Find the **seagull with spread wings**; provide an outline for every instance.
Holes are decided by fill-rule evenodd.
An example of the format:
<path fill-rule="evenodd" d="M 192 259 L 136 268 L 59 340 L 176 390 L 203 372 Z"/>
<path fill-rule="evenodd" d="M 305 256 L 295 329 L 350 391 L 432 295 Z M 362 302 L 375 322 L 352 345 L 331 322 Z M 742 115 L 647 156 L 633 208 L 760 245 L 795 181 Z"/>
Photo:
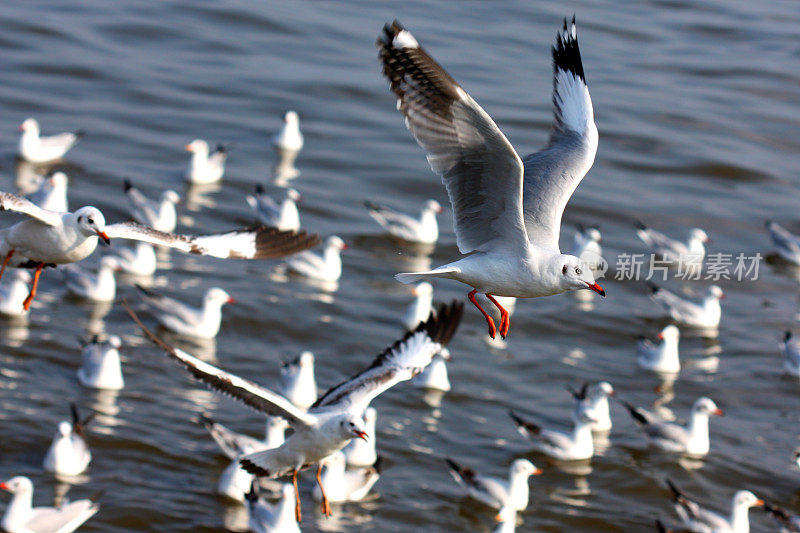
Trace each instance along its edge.
<path fill-rule="evenodd" d="M 493 320 L 474 298 L 481 291 L 501 312 L 499 332 L 504 338 L 509 328 L 509 314 L 493 296 L 532 298 L 552 295 L 571 290 L 589 289 L 604 295 L 591 270 L 577 257 L 560 253 L 559 237 L 562 214 L 570 197 L 594 162 L 598 140 L 591 100 L 585 80 L 574 19 L 569 23 L 565 20 L 552 51 L 554 71 L 553 86 L 554 124 L 547 146 L 538 152 L 521 158 L 491 118 L 477 103 L 420 45 L 415 38 L 396 21 L 385 26 L 383 35 L 377 41 L 384 74 L 398 100 L 398 110 L 404 115 L 406 125 L 427 155 L 432 170 L 440 176 L 447 190 L 453 209 L 456 239 L 460 253 L 471 255 L 429 271 L 397 274 L 398 281 L 409 283 L 432 277 L 455 279 L 472 287 L 468 297 L 485 317 L 492 339 L 497 331 Z"/>
<path fill-rule="evenodd" d="M 463 305 L 455 302 L 440 306 L 437 312 L 413 331 L 406 334 L 376 357 L 370 366 L 329 390 L 306 411 L 296 407 L 287 399 L 276 393 L 202 361 L 189 354 L 162 341 L 149 331 L 130 308 L 126 309 L 148 337 L 171 357 L 181 363 L 196 379 L 262 413 L 285 418 L 295 431 L 280 447 L 249 454 L 241 459 L 242 468 L 256 475 L 274 478 L 291 473 L 296 493 L 296 514 L 298 523 L 301 519 L 300 500 L 297 491 L 297 475 L 302 468 L 318 464 L 316 479 L 320 487 L 321 460 L 345 447 L 352 438 L 368 439 L 362 415 L 373 399 L 396 384 L 410 379 L 424 369 L 454 335 L 463 313 Z M 331 510 L 323 489 L 322 507 L 323 513 L 330 516 Z"/>
<path fill-rule="evenodd" d="M 132 222 L 125 222 L 107 225 L 101 211 L 91 206 L 82 207 L 74 212 L 58 212 L 41 209 L 30 201 L 14 194 L 0 191 L 0 211 L 13 211 L 30 217 L 10 227 L 0 229 L 0 257 L 2 261 L 0 279 L 6 267 L 36 268 L 30 293 L 24 302 L 24 309 L 28 310 L 35 295 L 41 270 L 45 267 L 76 262 L 88 257 L 95 249 L 100 238 L 107 245 L 112 238 L 136 240 L 169 247 L 187 253 L 225 258 L 248 259 L 264 259 L 281 257 L 311 248 L 320 242 L 319 236 L 302 232 L 284 232 L 275 228 L 259 227 L 203 236 L 194 236 L 166 233 Z"/>

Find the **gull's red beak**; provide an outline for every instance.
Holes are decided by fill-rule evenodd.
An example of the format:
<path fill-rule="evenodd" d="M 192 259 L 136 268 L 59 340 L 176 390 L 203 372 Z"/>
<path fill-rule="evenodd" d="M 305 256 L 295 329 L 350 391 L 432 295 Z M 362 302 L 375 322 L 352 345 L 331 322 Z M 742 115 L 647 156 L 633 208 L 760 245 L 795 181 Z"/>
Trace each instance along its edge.
<path fill-rule="evenodd" d="M 368 442 L 368 435 L 366 432 L 362 431 L 356 431 L 355 434 L 356 434 L 358 438 L 360 438 L 366 442 Z"/>
<path fill-rule="evenodd" d="M 10 489 L 6 483 L 4 482 L 2 483 L 0 483 L 0 489 L 9 491 Z"/>
<path fill-rule="evenodd" d="M 532 475 L 541 475 L 545 472 L 542 469 L 537 467 L 533 472 Z"/>
<path fill-rule="evenodd" d="M 24 125 L 22 124 L 21 123 L 18 127 L 18 131 L 24 131 Z"/>
<path fill-rule="evenodd" d="M 97 235 L 102 241 L 106 246 L 110 245 L 110 239 L 106 233 L 107 232 L 101 231 L 97 231 Z"/>
<path fill-rule="evenodd" d="M 443 207 L 440 206 L 440 207 L 435 211 L 439 214 L 443 213 Z"/>
<path fill-rule="evenodd" d="M 237 302 L 236 301 L 234 298 L 230 297 L 229 298 L 227 301 L 228 304 L 232 304 Z"/>
<path fill-rule="evenodd" d="M 341 248 L 342 251 L 350 249 L 349 248 L 349 246 L 345 243 L 344 243 Z"/>
<path fill-rule="evenodd" d="M 663 340 L 664 339 L 663 334 L 664 333 L 659 333 L 657 337 L 659 340 Z"/>
<path fill-rule="evenodd" d="M 594 284 L 590 284 L 586 282 L 587 287 L 597 293 L 604 297 L 605 297 L 605 292 L 601 286 L 595 282 Z"/>
<path fill-rule="evenodd" d="M 186 144 L 188 145 L 185 145 L 184 149 L 187 151 L 192 151 L 192 148 L 190 144 Z"/>
<path fill-rule="evenodd" d="M 717 415 L 718 416 L 722 416 L 724 414 L 723 410 L 722 410 L 718 408 L 718 409 L 715 410 L 713 414 Z"/>
<path fill-rule="evenodd" d="M 761 507 L 765 506 L 765 504 L 764 500 L 760 499 L 759 499 L 755 502 L 754 506 Z"/>

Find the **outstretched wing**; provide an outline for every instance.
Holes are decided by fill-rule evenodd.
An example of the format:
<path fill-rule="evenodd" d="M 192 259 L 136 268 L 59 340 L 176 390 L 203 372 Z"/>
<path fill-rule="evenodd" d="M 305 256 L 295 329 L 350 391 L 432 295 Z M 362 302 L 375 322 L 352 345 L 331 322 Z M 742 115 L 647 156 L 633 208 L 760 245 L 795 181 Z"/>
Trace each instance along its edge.
<path fill-rule="evenodd" d="M 123 304 L 129 314 L 148 338 L 172 358 L 179 362 L 196 378 L 217 391 L 241 402 L 259 412 L 284 418 L 292 425 L 310 425 L 314 423 L 315 419 L 292 405 L 287 399 L 250 381 L 224 371 L 172 346 L 155 336 L 149 329 L 145 327 L 136 314 L 127 304 Z"/>
<path fill-rule="evenodd" d="M 552 51 L 554 75 L 553 80 L 554 125 L 548 144 L 543 150 L 524 157 L 524 182 L 523 205 L 526 230 L 531 243 L 557 250 L 562 214 L 570 198 L 592 165 L 596 154 L 598 139 L 597 129 L 594 122 L 592 104 L 585 78 L 577 38 L 574 16 L 569 24 L 565 18 L 563 28 L 558 34 Z"/>
<path fill-rule="evenodd" d="M 241 229 L 225 233 L 197 236 L 166 233 L 132 222 L 124 222 L 106 226 L 105 231 L 109 239 L 120 238 L 141 241 L 177 249 L 182 252 L 224 258 L 247 259 L 266 259 L 284 257 L 314 247 L 321 242 L 318 235 L 304 232 L 282 231 L 272 227 L 258 226 L 246 229 Z"/>
<path fill-rule="evenodd" d="M 383 35 L 377 41 L 384 74 L 398 100 L 398 110 L 404 115 L 406 124 L 418 143 L 427 153 L 427 158 L 432 170 L 441 177 L 453 206 L 457 243 L 461 253 L 484 249 L 490 242 L 516 247 L 527 246 L 527 237 L 522 216 L 522 162 L 512 146 L 491 118 L 419 44 L 411 34 L 396 21 L 385 26 Z"/>
<path fill-rule="evenodd" d="M 463 303 L 453 302 L 448 305 L 443 305 L 425 322 L 396 342 L 377 357 L 370 366 L 346 381 L 330 389 L 311 406 L 310 412 L 318 411 L 333 407 L 359 414 L 363 412 L 374 398 L 397 383 L 410 379 L 424 369 L 438 352 L 450 341 L 460 322 L 463 311 Z"/>
<path fill-rule="evenodd" d="M 12 211 L 24 214 L 29 216 L 51 226 L 55 226 L 61 223 L 62 214 L 52 211 L 42 209 L 32 202 L 24 198 L 11 193 L 0 191 L 0 211 Z"/>

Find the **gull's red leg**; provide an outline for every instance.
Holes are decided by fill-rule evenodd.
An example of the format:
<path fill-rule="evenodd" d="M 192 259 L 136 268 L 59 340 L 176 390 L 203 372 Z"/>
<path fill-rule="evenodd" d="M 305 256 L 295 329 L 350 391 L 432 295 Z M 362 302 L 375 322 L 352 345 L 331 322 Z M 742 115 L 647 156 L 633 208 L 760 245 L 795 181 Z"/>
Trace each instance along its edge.
<path fill-rule="evenodd" d="M 490 294 L 486 293 L 487 298 L 498 308 L 501 314 L 501 319 L 499 331 L 502 337 L 505 338 L 508 332 L 510 325 L 510 316 L 507 310 L 499 304 L 495 298 Z"/>
<path fill-rule="evenodd" d="M 15 250 L 11 249 L 6 255 L 3 262 L 2 266 L 0 269 L 0 279 L 2 279 L 3 274 L 10 260 L 15 252 Z"/>
<path fill-rule="evenodd" d="M 297 482 L 297 478 L 298 472 L 296 468 L 292 474 L 292 480 L 295 492 L 296 498 L 295 516 L 298 523 L 302 522 L 301 505 L 298 487 Z"/>
<path fill-rule="evenodd" d="M 33 280 L 30 293 L 26 298 L 23 303 L 23 307 L 25 311 L 29 310 L 31 303 L 34 298 L 35 297 L 39 279 L 42 270 L 45 264 L 41 262 L 37 264 L 36 269 Z"/>
<path fill-rule="evenodd" d="M 468 295 L 469 300 L 472 302 L 483 315 L 487 321 L 489 332 L 489 336 L 494 340 L 496 333 L 496 328 L 493 320 L 489 314 L 483 309 L 477 301 L 475 297 L 477 290 L 473 289 Z"/>
<path fill-rule="evenodd" d="M 323 486 L 321 479 L 321 474 L 322 466 L 323 465 L 319 464 L 316 476 L 317 481 L 322 494 L 322 511 L 325 516 L 328 517 L 332 516 L 332 511 Z"/>

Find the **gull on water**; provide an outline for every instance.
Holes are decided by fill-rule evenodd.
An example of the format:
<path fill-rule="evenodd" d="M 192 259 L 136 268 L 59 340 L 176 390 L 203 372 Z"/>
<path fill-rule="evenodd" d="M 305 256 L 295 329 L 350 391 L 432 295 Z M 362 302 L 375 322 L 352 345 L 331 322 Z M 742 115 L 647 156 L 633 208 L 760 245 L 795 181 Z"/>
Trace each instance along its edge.
<path fill-rule="evenodd" d="M 18 127 L 22 133 L 19 141 L 18 152 L 20 157 L 32 163 L 47 163 L 59 159 L 64 156 L 85 133 L 81 130 L 47 136 L 40 136 L 40 129 L 37 120 L 33 118 L 28 118 Z"/>
<path fill-rule="evenodd" d="M 218 144 L 215 151 L 211 152 L 208 143 L 204 140 L 200 139 L 196 139 L 185 146 L 185 150 L 193 153 L 185 176 L 186 181 L 193 184 L 206 184 L 218 182 L 223 178 L 228 151 L 222 144 Z"/>
<path fill-rule="evenodd" d="M 508 478 L 504 479 L 482 475 L 467 467 L 462 466 L 447 457 L 446 460 L 452 476 L 465 491 L 467 495 L 495 509 L 501 509 L 508 505 L 520 512 L 527 508 L 529 501 L 529 489 L 528 480 L 530 476 L 542 474 L 542 470 L 538 468 L 526 459 L 517 459 L 510 465 Z"/>
<path fill-rule="evenodd" d="M 509 413 L 520 434 L 531 439 L 536 450 L 558 461 L 578 461 L 591 459 L 594 454 L 594 445 L 592 435 L 592 428 L 595 421 L 586 411 L 582 411 L 577 415 L 572 432 L 568 433 L 546 429 L 522 418 L 510 410 Z"/>
<path fill-rule="evenodd" d="M 352 439 L 349 444 L 342 449 L 345 457 L 347 466 L 355 468 L 365 468 L 374 465 L 378 459 L 376 448 L 377 436 L 376 432 L 377 410 L 372 407 L 368 407 L 364 412 L 363 416 L 365 432 L 372 437 L 367 441 L 360 439 Z"/>
<path fill-rule="evenodd" d="M 59 212 L 68 212 L 67 194 L 68 184 L 68 179 L 65 173 L 61 172 L 55 172 L 49 177 L 43 178 L 37 191 L 28 196 L 29 200 L 41 208 L 47 210 Z"/>
<path fill-rule="evenodd" d="M 440 352 L 435 355 L 431 363 L 426 367 L 424 371 L 412 379 L 411 384 L 416 387 L 431 390 L 437 390 L 443 392 L 448 392 L 451 388 L 447 367 L 447 362 L 451 360 L 451 354 L 447 348 L 443 348 Z"/>
<path fill-rule="evenodd" d="M 84 499 L 66 502 L 58 507 L 33 507 L 33 485 L 29 478 L 22 476 L 16 476 L 0 484 L 0 489 L 10 492 L 13 496 L 0 522 L 0 528 L 9 533 L 70 533 L 74 531 L 95 514 L 99 509 L 99 505 L 91 499 Z"/>
<path fill-rule="evenodd" d="M 276 227 L 281 230 L 290 230 L 297 231 L 300 227 L 299 213 L 297 205 L 301 200 L 301 196 L 295 189 L 289 188 L 285 189 L 285 195 L 279 203 L 266 193 L 262 185 L 258 184 L 255 188 L 255 195 L 248 195 L 245 200 L 255 212 L 260 222 L 268 226 Z"/>
<path fill-rule="evenodd" d="M 302 148 L 304 143 L 304 139 L 299 126 L 299 115 L 294 111 L 287 111 L 284 116 L 282 128 L 272 136 L 272 145 L 276 150 L 284 152 L 299 152 Z"/>
<path fill-rule="evenodd" d="M 95 336 L 83 346 L 81 367 L 77 371 L 78 380 L 84 387 L 109 390 L 121 390 L 124 386 L 119 350 L 122 345 L 121 339 L 116 335 L 109 335 L 104 341 Z"/>
<path fill-rule="evenodd" d="M 447 190 L 453 209 L 456 239 L 459 251 L 467 256 L 429 271 L 397 274 L 398 281 L 410 283 L 433 277 L 454 279 L 473 287 L 468 297 L 485 317 L 492 339 L 497 331 L 494 321 L 475 299 L 476 292 L 483 292 L 501 312 L 499 332 L 505 338 L 510 323 L 507 311 L 494 299 L 494 295 L 530 298 L 554 295 L 570 290 L 589 289 L 604 295 L 603 289 L 596 283 L 592 271 L 576 256 L 561 254 L 558 243 L 562 216 L 565 206 L 594 161 L 598 140 L 591 100 L 585 80 L 574 20 L 565 22 L 552 50 L 554 122 L 549 141 L 545 148 L 522 159 L 491 118 L 463 88 L 423 49 L 415 38 L 396 21 L 386 25 L 377 43 L 381 63 L 406 125 L 426 154 L 432 170 L 440 176 Z"/>
<path fill-rule="evenodd" d="M 293 360 L 281 364 L 280 378 L 277 392 L 301 409 L 307 409 L 315 403 L 318 396 L 314 370 L 314 356 L 312 352 L 306 350 Z"/>
<path fill-rule="evenodd" d="M 157 257 L 153 245 L 145 242 L 136 242 L 132 248 L 119 248 L 114 251 L 114 255 L 117 259 L 120 271 L 133 276 L 150 276 L 154 274 L 157 268 Z"/>
<path fill-rule="evenodd" d="M 289 270 L 310 279 L 325 282 L 337 282 L 341 276 L 342 271 L 341 252 L 348 249 L 348 245 L 338 236 L 330 236 L 325 240 L 321 254 L 308 250 L 297 254 L 287 259 L 286 264 Z"/>
<path fill-rule="evenodd" d="M 346 461 L 344 453 L 340 451 L 332 454 L 325 458 L 320 462 L 322 466 L 321 481 L 320 485 L 314 487 L 312 494 L 313 499 L 317 501 L 322 500 L 323 490 L 329 502 L 335 503 L 360 501 L 366 498 L 374 485 L 380 479 L 381 467 L 381 458 L 377 459 L 374 464 L 368 467 L 346 470 Z"/>
<path fill-rule="evenodd" d="M 585 227 L 578 225 L 573 240 L 573 244 L 571 254 L 582 259 L 592 270 L 593 272 L 597 273 L 605 270 L 605 264 L 599 264 L 602 260 L 601 233 L 597 227 Z"/>
<path fill-rule="evenodd" d="M 246 495 L 247 504 L 249 513 L 249 528 L 254 533 L 301 533 L 295 513 L 295 491 L 291 484 L 282 484 L 280 500 L 276 504 L 271 504 L 260 498 L 258 494 L 257 483 L 253 482 L 249 491 Z"/>
<path fill-rule="evenodd" d="M 591 429 L 595 432 L 607 432 L 611 430 L 612 426 L 612 422 L 610 416 L 609 397 L 615 395 L 615 391 L 611 384 L 606 381 L 604 381 L 591 385 L 587 381 L 583 384 L 580 390 L 568 389 L 572 394 L 575 400 L 573 412 L 573 423 L 577 424 L 582 413 L 586 413 L 594 422 L 591 423 Z"/>
<path fill-rule="evenodd" d="M 416 328 L 419 323 L 427 319 L 433 307 L 433 286 L 429 283 L 423 281 L 416 285 L 412 289 L 412 295 L 416 297 L 413 302 L 407 308 L 403 316 L 403 324 L 407 330 L 412 330 Z"/>
<path fill-rule="evenodd" d="M 91 460 L 91 453 L 85 439 L 85 426 L 95 417 L 95 411 L 82 420 L 80 419 L 77 407 L 73 402 L 70 406 L 72 422 L 63 421 L 58 424 L 57 431 L 43 461 L 43 466 L 46 471 L 63 476 L 75 476 L 84 472 L 87 468 Z"/>
<path fill-rule="evenodd" d="M 129 212 L 135 221 L 163 232 L 170 233 L 175 230 L 177 223 L 177 214 L 175 206 L 181 199 L 177 192 L 170 190 L 163 191 L 157 201 L 148 198 L 126 178 L 124 182 L 125 193 L 129 204 Z"/>
<path fill-rule="evenodd" d="M 660 232 L 652 229 L 639 222 L 637 226 L 637 235 L 650 249 L 664 261 L 677 265 L 691 266 L 696 268 L 700 266 L 706 254 L 705 245 L 711 241 L 705 231 L 698 228 L 691 229 L 686 243 L 669 237 Z"/>
<path fill-rule="evenodd" d="M 172 298 L 162 295 L 138 285 L 136 285 L 148 307 L 152 308 L 160 324 L 170 330 L 182 335 L 205 339 L 212 339 L 218 334 L 221 324 L 222 317 L 221 312 L 223 305 L 236 302 L 227 292 L 220 288 L 215 287 L 207 290 L 200 308 L 192 307 Z"/>
<path fill-rule="evenodd" d="M 749 519 L 749 509 L 753 507 L 764 507 L 764 501 L 755 496 L 752 492 L 745 490 L 738 490 L 732 498 L 730 516 L 725 516 L 703 508 L 695 502 L 689 499 L 675 486 L 673 482 L 668 479 L 666 481 L 673 495 L 673 504 L 676 512 L 681 519 L 684 528 L 696 533 L 746 533 L 750 532 Z"/>
<path fill-rule="evenodd" d="M 400 213 L 387 207 L 370 202 L 364 202 L 370 216 L 390 234 L 405 241 L 424 244 L 433 244 L 438 240 L 439 232 L 436 215 L 442 213 L 443 209 L 436 200 L 428 200 L 424 205 L 419 218 Z"/>
<path fill-rule="evenodd" d="M 786 331 L 783 339 L 780 345 L 780 349 L 784 356 L 784 363 L 783 367 L 785 372 L 791 376 L 800 377 L 800 343 L 794 339 L 790 331 Z"/>
<path fill-rule="evenodd" d="M 62 266 L 60 270 L 64 274 L 67 290 L 78 297 L 98 302 L 110 302 L 114 300 L 116 295 L 116 285 L 115 273 L 120 270 L 119 263 L 115 256 L 107 255 L 101 259 L 99 268 L 95 274 L 76 264 L 67 264 Z"/>
<path fill-rule="evenodd" d="M 276 448 L 284 443 L 286 430 L 289 426 L 285 419 L 273 416 L 267 416 L 264 439 L 260 440 L 245 434 L 236 432 L 217 422 L 206 415 L 200 415 L 197 420 L 203 425 L 226 456 L 231 459 L 239 458 L 247 448 L 257 451 Z"/>
<path fill-rule="evenodd" d="M 665 309 L 670 317 L 680 324 L 689 327 L 704 329 L 717 329 L 721 318 L 721 308 L 720 301 L 726 297 L 721 288 L 715 285 L 709 287 L 705 296 L 701 302 L 697 303 L 686 299 L 665 289 L 659 287 L 654 284 L 650 283 L 648 285 L 652 293 L 651 297 Z"/>
<path fill-rule="evenodd" d="M 769 220 L 766 223 L 766 227 L 779 255 L 784 259 L 796 265 L 800 265 L 800 238 L 778 224 Z"/>
<path fill-rule="evenodd" d="M 654 343 L 644 337 L 640 337 L 637 346 L 637 361 L 639 366 L 643 369 L 658 373 L 671 374 L 676 374 L 680 371 L 679 350 L 678 350 L 680 334 L 679 329 L 673 325 L 668 325 L 659 333 L 658 338 L 661 342 L 657 344 Z"/>

